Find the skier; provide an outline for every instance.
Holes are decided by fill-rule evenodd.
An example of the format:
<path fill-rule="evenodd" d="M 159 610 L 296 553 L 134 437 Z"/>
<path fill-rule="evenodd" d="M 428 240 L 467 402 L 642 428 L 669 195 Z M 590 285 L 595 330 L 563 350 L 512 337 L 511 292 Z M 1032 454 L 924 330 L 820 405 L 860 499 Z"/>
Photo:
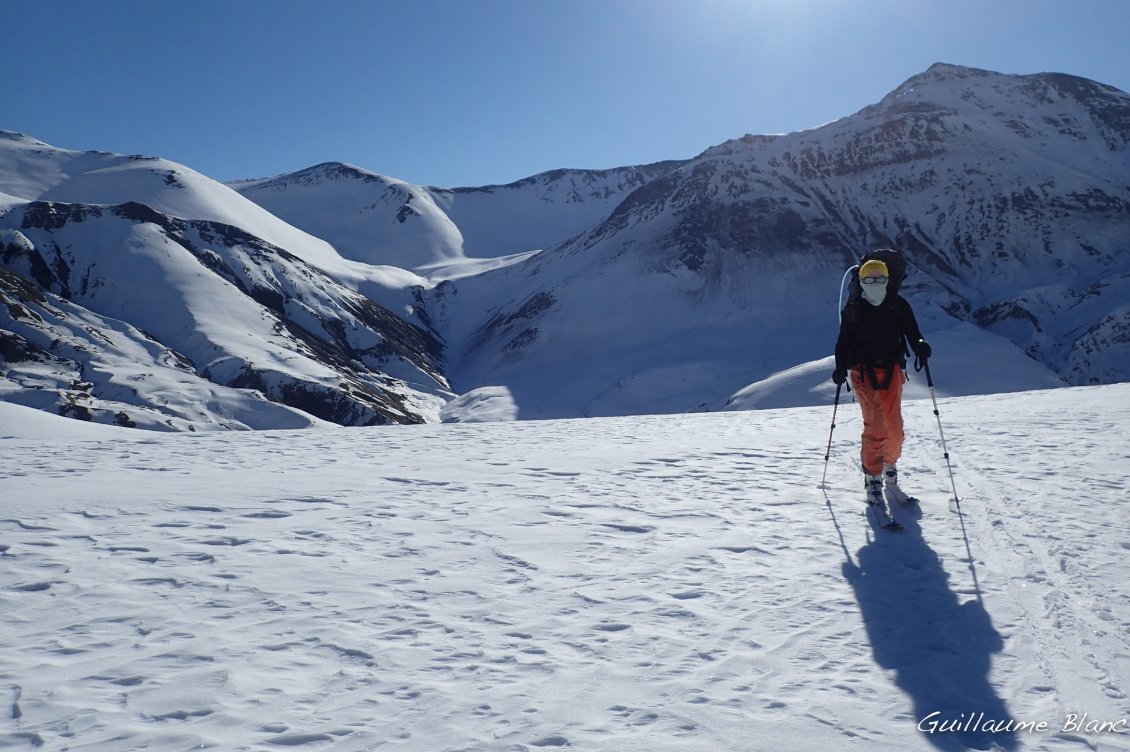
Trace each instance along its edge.
<path fill-rule="evenodd" d="M 848 379 L 848 371 L 862 412 L 861 461 L 868 504 L 889 520 L 890 516 L 884 498 L 884 483 L 886 501 L 904 503 L 912 501 L 899 487 L 896 463 L 900 457 L 904 435 L 901 403 L 907 355 L 906 342 L 917 357 L 923 361 L 932 355 L 931 347 L 923 338 L 910 303 L 896 292 L 888 295 L 889 269 L 883 261 L 872 259 L 862 264 L 859 269 L 862 297 L 849 301 L 843 310 L 835 352 L 834 384 L 841 385 Z"/>

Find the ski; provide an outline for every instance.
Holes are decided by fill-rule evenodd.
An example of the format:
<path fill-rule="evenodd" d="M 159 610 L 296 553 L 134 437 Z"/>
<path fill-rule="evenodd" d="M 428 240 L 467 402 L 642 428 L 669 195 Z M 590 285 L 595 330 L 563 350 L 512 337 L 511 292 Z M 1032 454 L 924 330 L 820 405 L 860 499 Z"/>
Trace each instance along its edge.
<path fill-rule="evenodd" d="M 868 505 L 866 512 L 868 519 L 872 522 L 873 526 L 888 530 L 895 531 L 903 529 L 903 525 L 889 515 L 885 509 L 881 509 L 876 505 Z"/>
<path fill-rule="evenodd" d="M 896 503 L 901 506 L 911 506 L 919 504 L 919 500 L 915 497 L 911 496 L 900 490 L 885 489 L 885 495 L 886 499 L 892 506 Z"/>

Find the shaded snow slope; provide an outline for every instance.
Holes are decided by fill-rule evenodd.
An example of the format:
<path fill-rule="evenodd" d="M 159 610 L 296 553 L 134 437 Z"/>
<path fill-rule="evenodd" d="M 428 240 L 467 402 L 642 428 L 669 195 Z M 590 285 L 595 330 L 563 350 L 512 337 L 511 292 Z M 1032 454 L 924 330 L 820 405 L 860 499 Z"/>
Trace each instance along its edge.
<path fill-rule="evenodd" d="M 436 201 L 463 231 L 468 255 L 494 257 L 547 248 L 558 244 L 584 231 L 607 216 L 634 190 L 680 166 L 682 161 L 666 161 L 658 163 L 601 170 L 561 169 L 539 174 L 510 184 L 472 188 L 430 189 Z"/>
<path fill-rule="evenodd" d="M 0 410 L 0 603 L 6 623 L 0 634 L 1 741 L 10 748 L 180 750 L 194 747 L 371 750 L 390 743 L 407 751 L 582 749 L 779 750 L 1130 750 L 1130 580 L 1126 528 L 1111 516 L 1124 502 L 1130 386 L 1115 386 L 943 400 L 940 408 L 962 505 L 957 515 L 929 401 L 908 401 L 903 483 L 922 498 L 921 510 L 895 509 L 907 528 L 899 534 L 872 530 L 863 516 L 857 465 L 858 408 L 842 405 L 825 490 L 818 488 L 831 411 L 806 408 L 666 417 L 159 436 L 77 424 L 4 403 Z"/>

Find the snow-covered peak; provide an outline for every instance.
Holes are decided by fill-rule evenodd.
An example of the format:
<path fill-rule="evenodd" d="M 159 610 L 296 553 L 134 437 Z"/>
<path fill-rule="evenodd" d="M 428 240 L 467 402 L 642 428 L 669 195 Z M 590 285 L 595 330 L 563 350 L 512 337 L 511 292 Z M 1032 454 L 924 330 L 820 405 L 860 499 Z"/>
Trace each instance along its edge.
<path fill-rule="evenodd" d="M 902 90 L 926 84 L 945 83 L 981 78 L 993 78 L 1003 75 L 988 70 L 942 62 L 937 62 L 930 66 L 927 70 L 912 76 L 892 93 L 896 95 Z"/>
<path fill-rule="evenodd" d="M 297 172 L 263 180 L 235 182 L 231 184 L 240 194 L 297 227 L 326 240 L 345 258 L 373 265 L 388 265 L 410 269 L 463 258 L 463 238 L 459 229 L 436 203 L 431 193 L 425 188 L 339 162 L 327 162 Z"/>
<path fill-rule="evenodd" d="M 315 185 L 342 180 L 359 180 L 365 182 L 385 182 L 391 179 L 357 166 L 340 162 L 333 161 L 322 163 L 291 173 L 265 178 L 231 181 L 228 186 L 240 191 L 253 188 L 268 188 L 282 191 L 295 184 Z"/>
<path fill-rule="evenodd" d="M 754 393 L 780 398 L 782 385 L 801 383 L 781 404 L 828 398 L 820 388 L 830 367 L 825 361 L 834 340 L 837 293 L 844 270 L 867 249 L 888 244 L 906 250 L 914 270 L 904 293 L 919 307 L 923 323 L 951 356 L 935 367 L 955 387 L 968 367 L 977 377 L 957 389 L 994 391 L 1010 379 L 1019 388 L 1116 380 L 1127 374 L 1125 295 L 1130 278 L 1124 254 L 1130 193 L 1126 94 L 1057 74 L 1013 76 L 943 65 L 932 68 L 873 106 L 817 129 L 778 136 L 750 136 L 727 142 L 647 182 L 624 198 L 606 218 L 568 242 L 508 270 L 458 282 L 458 297 L 437 289 L 436 308 L 453 310 L 450 341 L 467 343 L 452 369 L 458 389 L 505 384 L 525 417 L 694 409 L 694 399 L 732 382 L 735 398 Z M 510 291 L 512 299 L 491 309 L 478 330 L 466 332 L 466 302 L 484 294 L 487 286 Z"/>
<path fill-rule="evenodd" d="M 35 147 L 48 147 L 49 145 L 24 133 L 4 129 L 0 129 L 0 141 L 6 141 L 16 143 L 21 143 Z"/>
<path fill-rule="evenodd" d="M 0 192 L 26 200 L 104 206 L 138 203 L 164 214 L 182 219 L 211 221 L 238 227 L 321 268 L 338 271 L 343 269 L 342 259 L 328 243 L 288 224 L 226 186 L 186 166 L 162 158 L 63 149 L 25 138 L 13 138 L 0 141 Z"/>
<path fill-rule="evenodd" d="M 1112 87 L 1063 73 L 1006 74 L 938 62 L 926 71 L 913 76 L 877 102 L 852 115 L 812 129 L 777 136 L 747 135 L 707 149 L 698 159 L 738 157 L 767 158 L 808 151 L 825 153 L 807 161 L 817 170 L 830 151 L 839 151 L 844 160 L 837 169 L 865 166 L 888 156 L 898 159 L 956 149 L 1011 150 L 1022 140 L 1034 144 L 1027 148 L 1038 160 L 1046 155 L 1067 163 L 1081 158 L 1109 163 L 1112 156 L 1123 170 L 1130 138 L 1130 95 Z M 1092 148 L 1097 143 L 1121 155 L 1111 155 Z"/>
<path fill-rule="evenodd" d="M 880 117 L 894 113 L 961 116 L 954 126 L 972 128 L 976 136 L 981 129 L 1004 126 L 1017 135 L 1036 140 L 1057 139 L 1064 135 L 1076 141 L 1098 138 L 1109 143 L 1112 150 L 1125 149 L 1130 139 L 1126 131 L 1130 123 L 1130 95 L 1112 87 L 1086 79 L 1062 73 L 1015 75 L 939 63 L 926 71 L 910 78 L 875 105 L 864 109 L 861 114 Z"/>
<path fill-rule="evenodd" d="M 715 146 L 693 159 L 606 170 L 553 170 L 505 185 L 447 189 L 421 186 L 335 161 L 290 174 L 222 186 L 185 167 L 157 159 L 61 150 L 14 134 L 0 142 L 0 215 L 64 273 L 73 266 L 63 242 L 89 242 L 71 223 L 144 235 L 155 249 L 170 242 L 198 250 L 183 268 L 216 262 L 202 241 L 223 240 L 214 253 L 235 271 L 271 276 L 257 249 L 294 254 L 383 305 L 381 328 L 406 344 L 433 336 L 436 348 L 415 348 L 457 392 L 507 396 L 505 413 L 528 418 L 823 403 L 841 276 L 863 251 L 878 245 L 900 246 L 910 257 L 912 275 L 904 288 L 940 353 L 935 372 L 955 394 L 1125 380 L 1128 369 L 1130 271 L 1123 252 L 1130 233 L 1130 98 L 1121 91 L 1063 74 L 1006 75 L 941 63 L 912 78 L 875 104 L 826 125 L 786 135 L 750 135 Z M 237 232 L 193 225 L 189 236 L 170 216 L 223 223 Z M 282 313 L 301 323 L 309 304 L 300 296 Z M 46 278 L 53 267 L 28 261 L 20 271 Z M 4 252 L 32 258 L 14 234 Z M 79 203 L 17 207 L 41 198 Z M 342 337 L 334 317 L 326 334 Z"/>
<path fill-rule="evenodd" d="M 466 258 L 492 259 L 539 250 L 563 242 L 599 221 L 612 211 L 630 192 L 683 163 L 675 161 L 605 170 L 558 169 L 503 185 L 446 189 L 416 185 L 340 162 L 328 162 L 275 178 L 233 182 L 230 186 L 286 221 L 332 243 L 344 257 L 372 264 L 385 264 L 413 269 L 460 266 Z"/>

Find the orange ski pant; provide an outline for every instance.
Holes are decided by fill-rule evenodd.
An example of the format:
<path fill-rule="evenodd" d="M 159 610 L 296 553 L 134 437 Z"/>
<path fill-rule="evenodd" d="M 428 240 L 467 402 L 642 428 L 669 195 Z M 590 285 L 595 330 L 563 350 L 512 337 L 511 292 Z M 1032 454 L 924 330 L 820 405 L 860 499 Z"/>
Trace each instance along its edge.
<path fill-rule="evenodd" d="M 863 425 L 861 441 L 861 463 L 864 473 L 877 476 L 882 473 L 884 463 L 894 465 L 900 457 L 904 438 L 904 426 L 901 411 L 901 405 L 904 377 L 901 367 L 897 364 L 891 367 L 890 384 L 886 389 L 875 389 L 867 372 L 854 368 L 851 373 L 852 384 L 862 411 Z M 875 368 L 876 381 L 881 384 L 887 380 L 887 369 Z"/>

